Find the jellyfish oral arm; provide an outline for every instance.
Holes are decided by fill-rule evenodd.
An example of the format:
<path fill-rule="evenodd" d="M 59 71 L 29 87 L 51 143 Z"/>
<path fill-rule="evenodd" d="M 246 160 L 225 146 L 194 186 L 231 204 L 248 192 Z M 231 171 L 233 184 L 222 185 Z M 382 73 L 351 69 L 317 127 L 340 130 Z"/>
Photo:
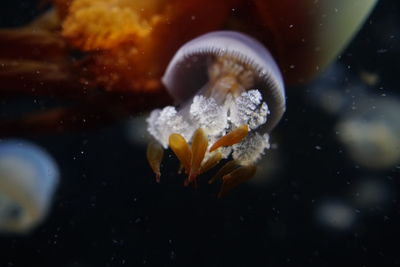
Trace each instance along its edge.
<path fill-rule="evenodd" d="M 148 124 L 148 130 L 156 141 L 166 148 L 170 147 L 177 156 L 188 175 L 185 185 L 196 184 L 197 176 L 212 168 L 223 158 L 227 158 L 231 155 L 238 165 L 247 167 L 241 171 L 236 171 L 224 178 L 224 185 L 219 197 L 225 196 L 228 191 L 236 185 L 247 180 L 254 175 L 253 169 L 249 167 L 254 165 L 269 146 L 268 133 L 258 133 L 258 128 L 267 122 L 268 108 L 266 103 L 262 101 L 261 93 L 257 90 L 251 90 L 242 93 L 239 97 L 235 98 L 230 94 L 222 106 L 217 105 L 217 101 L 213 97 L 208 98 L 202 95 L 196 95 L 187 111 L 177 111 L 173 106 L 168 106 L 161 110 L 154 110 L 147 120 Z M 148 159 L 156 156 L 151 156 L 153 152 L 148 150 Z M 159 178 L 159 166 L 155 172 Z M 149 160 L 154 171 L 154 162 Z"/>
<path fill-rule="evenodd" d="M 238 98 L 228 97 L 228 101 L 223 106 L 219 106 L 213 98 L 208 98 L 201 95 L 195 96 L 190 106 L 190 112 L 182 114 L 173 107 L 168 106 L 163 109 L 154 110 L 147 120 L 148 124 L 148 130 L 154 139 L 167 148 L 171 142 L 169 137 L 178 134 L 189 143 L 192 138 L 193 134 L 197 129 L 201 128 L 207 136 L 210 152 L 219 149 L 225 159 L 232 153 L 237 156 L 236 160 L 250 164 L 255 163 L 262 153 L 264 149 L 269 147 L 268 134 L 261 134 L 257 132 L 257 129 L 267 122 L 268 107 L 262 100 L 259 90 L 250 90 L 241 94 Z M 255 142 L 263 147 L 255 151 L 240 152 L 244 146 L 237 145 L 243 142 L 249 145 Z M 264 138 L 264 142 L 259 142 L 260 137 Z"/>

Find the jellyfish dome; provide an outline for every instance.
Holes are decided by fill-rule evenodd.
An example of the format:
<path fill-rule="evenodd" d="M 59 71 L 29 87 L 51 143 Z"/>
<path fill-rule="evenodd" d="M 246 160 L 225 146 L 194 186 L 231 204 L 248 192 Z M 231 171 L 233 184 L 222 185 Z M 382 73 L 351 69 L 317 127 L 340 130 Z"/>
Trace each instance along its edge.
<path fill-rule="evenodd" d="M 48 153 L 39 147 L 29 142 L 21 140 L 5 140 L 0 143 L 0 231 L 12 233 L 25 233 L 30 231 L 41 222 L 47 213 L 50 205 L 53 194 L 59 181 L 59 171 L 56 163 Z"/>

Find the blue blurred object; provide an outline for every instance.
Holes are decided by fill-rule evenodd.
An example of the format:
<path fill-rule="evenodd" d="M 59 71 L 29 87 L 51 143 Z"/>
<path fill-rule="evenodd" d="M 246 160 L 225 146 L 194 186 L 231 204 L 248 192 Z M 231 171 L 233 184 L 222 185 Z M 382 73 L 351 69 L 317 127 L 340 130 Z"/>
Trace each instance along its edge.
<path fill-rule="evenodd" d="M 52 199 L 53 194 L 59 181 L 59 171 L 56 163 L 48 153 L 39 147 L 29 142 L 21 140 L 7 140 L 0 143 L 0 232 L 23 233 L 28 232 L 41 222 L 47 213 Z"/>

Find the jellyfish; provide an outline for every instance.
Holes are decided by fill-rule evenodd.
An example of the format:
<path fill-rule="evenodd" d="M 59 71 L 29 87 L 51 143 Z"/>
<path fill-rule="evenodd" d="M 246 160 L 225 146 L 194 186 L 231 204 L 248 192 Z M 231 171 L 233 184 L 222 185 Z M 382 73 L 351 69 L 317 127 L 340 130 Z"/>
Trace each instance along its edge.
<path fill-rule="evenodd" d="M 279 121 L 285 111 L 285 97 L 283 80 L 275 60 L 264 46 L 254 39 L 242 33 L 230 31 L 217 31 L 200 36 L 183 45 L 177 52 L 168 66 L 162 80 L 168 91 L 179 107 L 169 106 L 152 111 L 148 119 L 148 131 L 159 144 L 150 143 L 148 151 L 149 161 L 159 181 L 160 172 L 159 167 L 162 155 L 160 146 L 165 149 L 170 147 L 179 160 L 184 171 L 188 176 L 184 184 L 195 184 L 198 176 L 212 168 L 222 159 L 233 158 L 220 169 L 220 173 L 210 180 L 210 184 L 222 177 L 223 185 L 219 196 L 223 196 L 234 186 L 251 178 L 255 173 L 255 164 L 269 147 L 269 134 Z"/>
<path fill-rule="evenodd" d="M 341 117 L 336 127 L 339 139 L 345 146 L 352 159 L 358 164 L 365 167 L 373 169 L 382 169 L 394 167 L 400 162 L 400 139 L 399 135 L 400 129 L 400 119 L 398 115 L 400 112 L 400 102 L 398 98 L 393 97 L 375 98 L 372 94 L 360 99 L 359 99 L 355 109 L 344 113 Z"/>
<path fill-rule="evenodd" d="M 27 141 L 10 139 L 0 143 L 0 231 L 10 233 L 27 233 L 36 227 L 44 218 L 48 212 L 53 196 L 59 181 L 59 176 L 57 164 L 48 153 L 39 147 Z"/>

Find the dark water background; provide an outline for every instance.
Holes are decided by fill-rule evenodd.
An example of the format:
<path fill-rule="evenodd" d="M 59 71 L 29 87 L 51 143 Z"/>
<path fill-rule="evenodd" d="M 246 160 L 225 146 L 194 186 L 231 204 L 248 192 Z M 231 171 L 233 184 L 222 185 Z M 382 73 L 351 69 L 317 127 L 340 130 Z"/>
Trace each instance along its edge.
<path fill-rule="evenodd" d="M 359 166 L 350 159 L 343 145 L 336 139 L 334 128 L 337 117 L 322 112 L 320 108 L 309 101 L 310 85 L 299 88 L 287 88 L 287 112 L 271 138 L 278 146 L 280 170 L 275 172 L 270 182 L 263 186 L 245 185 L 238 188 L 222 201 L 214 197 L 219 188 L 205 186 L 197 190 L 182 187 L 182 177 L 176 175 L 177 161 L 169 157 L 164 164 L 162 183 L 157 185 L 145 158 L 145 147 L 132 143 L 128 137 L 124 120 L 99 130 L 46 135 L 28 138 L 47 149 L 59 163 L 62 179 L 50 213 L 44 223 L 28 236 L 0 236 L 0 266 L 66 266 L 70 267 L 113 266 L 358 266 L 400 266 L 400 207 L 396 194 L 400 195 L 400 168 L 393 167 L 382 171 L 373 171 Z M 382 0 L 378 5 L 360 32 L 340 57 L 339 62 L 346 66 L 345 77 L 353 80 L 362 70 L 379 74 L 380 82 L 370 90 L 383 90 L 389 97 L 398 94 L 400 62 L 400 1 Z M 354 210 L 355 222 L 344 231 L 322 226 L 316 218 L 317 203 L 322 199 L 337 198 L 350 202 L 349 192 L 358 178 L 367 176 L 378 177 L 393 190 L 391 197 L 372 213 Z M 33 10 L 34 1 L 7 1 L 0 11 L 0 27 L 22 25 L 37 15 Z M 3 102 L 2 113 L 10 106 Z"/>

